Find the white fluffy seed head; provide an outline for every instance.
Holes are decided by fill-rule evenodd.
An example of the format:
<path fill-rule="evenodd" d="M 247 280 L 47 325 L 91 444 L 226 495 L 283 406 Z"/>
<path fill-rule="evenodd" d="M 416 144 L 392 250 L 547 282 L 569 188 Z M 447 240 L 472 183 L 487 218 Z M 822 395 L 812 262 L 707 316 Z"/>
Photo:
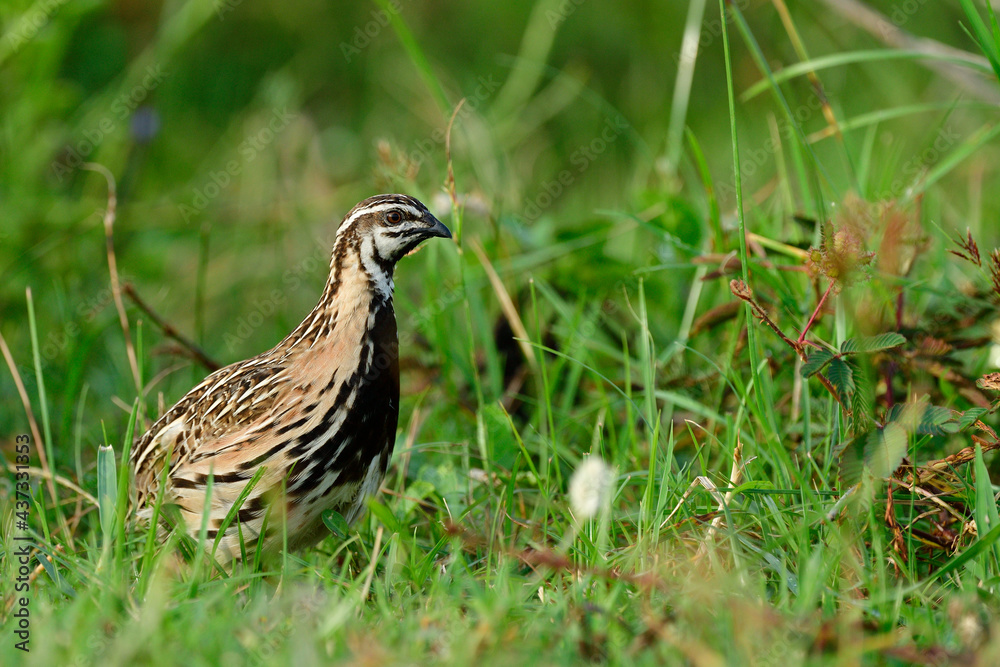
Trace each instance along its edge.
<path fill-rule="evenodd" d="M 610 467 L 599 456 L 590 456 L 584 460 L 571 477 L 569 487 L 569 497 L 572 510 L 576 517 L 581 520 L 593 518 L 608 499 L 611 489 L 613 475 Z"/>
<path fill-rule="evenodd" d="M 992 321 L 991 332 L 993 340 L 993 344 L 990 349 L 989 364 L 993 367 L 1000 368 L 1000 319 Z"/>

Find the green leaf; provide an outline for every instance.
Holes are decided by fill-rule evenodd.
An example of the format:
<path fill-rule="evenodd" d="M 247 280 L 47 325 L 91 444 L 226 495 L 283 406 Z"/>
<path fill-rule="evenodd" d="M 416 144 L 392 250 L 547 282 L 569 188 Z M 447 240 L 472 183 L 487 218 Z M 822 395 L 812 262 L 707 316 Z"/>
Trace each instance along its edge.
<path fill-rule="evenodd" d="M 866 466 L 874 477 L 882 479 L 890 477 L 895 470 L 899 467 L 907 451 L 908 443 L 907 431 L 898 424 L 890 423 L 883 429 L 877 429 L 870 433 L 865 443 L 864 460 Z"/>
<path fill-rule="evenodd" d="M 851 401 L 851 397 L 856 387 L 854 382 L 853 371 L 849 365 L 842 359 L 838 357 L 831 360 L 827 372 L 827 376 L 841 400 L 846 405 L 850 405 Z"/>
<path fill-rule="evenodd" d="M 847 488 L 858 484 L 861 480 L 864 467 L 864 451 L 865 443 L 874 431 L 859 434 L 854 438 L 842 442 L 832 451 L 833 455 L 839 457 L 839 464 L 838 477 L 842 488 Z"/>
<path fill-rule="evenodd" d="M 955 418 L 955 411 L 948 408 L 926 404 L 924 401 L 896 404 L 887 415 L 887 422 L 897 423 L 907 431 L 923 435 L 940 436 L 958 432 L 960 427 Z"/>
<path fill-rule="evenodd" d="M 376 0 L 382 11 L 384 16 L 392 27 L 413 65 L 442 112 L 446 117 L 451 111 L 451 105 L 438 78 L 435 74 L 423 50 L 398 11 L 393 9 L 389 0 Z"/>
<path fill-rule="evenodd" d="M 970 134 L 957 146 L 945 155 L 922 175 L 907 191 L 906 199 L 911 201 L 927 190 L 949 173 L 965 162 L 974 153 L 1000 135 L 1000 124 L 986 124 Z"/>
<path fill-rule="evenodd" d="M 975 450 L 974 468 L 975 476 L 975 503 L 974 514 L 979 534 L 990 531 L 1000 525 L 1000 516 L 998 512 L 997 504 L 988 470 L 985 464 L 981 445 L 977 443 Z M 1000 564 L 1000 549 L 995 545 L 993 551 L 996 558 Z"/>
<path fill-rule="evenodd" d="M 246 484 L 227 513 L 222 522 L 217 529 L 217 533 L 211 553 L 214 557 L 216 551 L 230 524 L 235 520 L 238 515 L 240 510 L 248 497 L 265 472 L 267 468 L 266 466 L 261 466 Z"/>
<path fill-rule="evenodd" d="M 129 506 L 130 467 L 127 463 L 130 457 L 136 422 L 139 411 L 139 399 L 136 398 L 133 403 L 126 430 L 121 458 L 123 465 L 118 473 L 117 520 L 115 528 L 117 537 L 116 548 L 116 558 L 120 556 L 126 542 L 125 528 L 126 524 L 125 518 L 128 516 Z"/>
<path fill-rule="evenodd" d="M 851 424 L 852 431 L 856 432 L 870 430 L 874 425 L 874 417 L 872 409 L 875 393 L 871 365 L 867 359 L 860 357 L 855 357 L 848 362 L 854 373 L 855 390 L 852 397 L 851 408 L 852 419 Z"/>
<path fill-rule="evenodd" d="M 850 338 L 843 341 L 840 348 L 840 352 L 843 354 L 851 354 L 861 352 L 861 343 L 858 339 Z"/>
<path fill-rule="evenodd" d="M 45 545 L 38 545 L 39 553 L 36 558 L 38 562 L 45 570 L 52 581 L 56 583 L 61 592 L 69 597 L 76 597 L 76 592 L 74 589 L 60 572 L 59 563 L 61 563 L 57 554 L 54 558 L 54 553 L 47 549 Z"/>
<path fill-rule="evenodd" d="M 113 446 L 99 446 L 97 461 L 98 495 L 98 504 L 101 527 L 105 546 L 112 544 L 116 532 L 115 530 L 117 511 L 116 507 L 118 494 L 117 485 L 116 465 Z"/>
<path fill-rule="evenodd" d="M 916 427 L 916 432 L 925 435 L 944 435 L 954 433 L 958 431 L 959 427 L 957 423 L 954 419 L 954 412 L 950 409 L 938 406 L 928 405 L 925 409 L 921 418 Z"/>
<path fill-rule="evenodd" d="M 865 432 L 853 438 L 840 443 L 832 452 L 834 456 L 839 456 L 839 479 L 843 489 L 861 482 L 863 470 L 867 469 L 873 477 L 880 479 L 888 478 L 899 466 L 907 452 L 908 446 L 908 432 L 898 424 L 891 423 L 884 428 L 880 428 Z"/>
<path fill-rule="evenodd" d="M 722 229 L 720 208 L 718 203 L 712 178 L 707 162 L 704 157 L 704 153 L 694 134 L 689 128 L 685 128 L 685 134 L 688 140 L 690 151 L 698 170 L 704 190 L 708 197 L 709 211 L 709 222 L 714 235 L 716 247 L 725 247 L 725 237 Z"/>
<path fill-rule="evenodd" d="M 748 491 L 761 490 L 769 490 L 774 489 L 773 483 L 767 480 L 754 480 L 742 484 L 733 489 L 732 492 L 734 495 Z"/>
<path fill-rule="evenodd" d="M 931 52 L 925 49 L 920 50 L 890 49 L 878 49 L 829 54 L 790 64 L 773 73 L 772 78 L 766 78 L 748 87 L 740 96 L 741 101 L 746 102 L 771 89 L 773 85 L 777 84 L 824 69 L 837 68 L 856 63 L 881 62 L 900 59 L 913 60 L 931 60 L 954 63 L 974 71 L 988 74 L 992 71 L 990 66 L 971 60 L 968 56 Z"/>
<path fill-rule="evenodd" d="M 962 27 L 977 43 L 990 63 L 996 75 L 1000 80 L 1000 45 L 983 20 L 971 0 L 960 0 L 962 7 L 965 12 L 971 26 L 971 30 L 963 25 Z M 992 19 L 992 9 L 987 3 Z"/>
<path fill-rule="evenodd" d="M 873 337 L 857 338 L 848 339 L 843 342 L 840 350 L 842 354 L 871 353 L 894 348 L 906 343 L 906 338 L 900 334 L 895 332 L 887 332 Z"/>
<path fill-rule="evenodd" d="M 970 427 L 984 415 L 989 411 L 985 408 L 974 407 L 967 410 L 959 417 L 957 422 L 959 431 L 964 431 Z"/>
<path fill-rule="evenodd" d="M 387 506 L 376 500 L 369 500 L 369 509 L 373 515 L 383 524 L 390 533 L 396 533 L 400 532 L 399 527 L 399 522 L 393 513 Z"/>
<path fill-rule="evenodd" d="M 417 479 L 412 481 L 407 485 L 405 493 L 399 500 L 396 507 L 396 512 L 400 517 L 405 519 L 413 512 L 421 507 L 421 501 L 435 493 L 435 488 L 433 484 L 426 480 Z"/>
<path fill-rule="evenodd" d="M 803 377 L 810 377 L 820 372 L 835 356 L 834 352 L 826 350 L 820 350 L 810 354 L 804 363 L 801 370 Z"/>
<path fill-rule="evenodd" d="M 343 515 L 333 510 L 328 510 L 322 513 L 322 520 L 324 524 L 338 540 L 347 540 L 350 528 L 348 523 Z"/>

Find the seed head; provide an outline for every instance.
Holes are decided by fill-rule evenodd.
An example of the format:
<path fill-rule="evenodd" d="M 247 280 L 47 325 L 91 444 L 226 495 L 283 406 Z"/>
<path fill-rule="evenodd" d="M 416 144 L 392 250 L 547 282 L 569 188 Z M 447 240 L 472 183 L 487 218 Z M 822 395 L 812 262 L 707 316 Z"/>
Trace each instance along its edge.
<path fill-rule="evenodd" d="M 581 520 L 586 520 L 594 517 L 607 500 L 611 488 L 612 478 L 612 470 L 599 456 L 590 456 L 584 460 L 571 477 L 569 488 L 570 505 L 575 515 Z"/>

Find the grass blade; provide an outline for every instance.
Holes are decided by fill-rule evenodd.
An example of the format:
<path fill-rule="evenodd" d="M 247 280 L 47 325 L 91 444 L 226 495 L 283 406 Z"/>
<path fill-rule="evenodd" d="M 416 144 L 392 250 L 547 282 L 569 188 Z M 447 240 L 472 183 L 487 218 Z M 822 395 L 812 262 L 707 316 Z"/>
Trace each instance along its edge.
<path fill-rule="evenodd" d="M 118 492 L 118 483 L 114 451 L 112 445 L 99 446 L 97 461 L 98 501 L 104 548 L 108 549 L 114 542 L 117 533 L 116 529 Z"/>

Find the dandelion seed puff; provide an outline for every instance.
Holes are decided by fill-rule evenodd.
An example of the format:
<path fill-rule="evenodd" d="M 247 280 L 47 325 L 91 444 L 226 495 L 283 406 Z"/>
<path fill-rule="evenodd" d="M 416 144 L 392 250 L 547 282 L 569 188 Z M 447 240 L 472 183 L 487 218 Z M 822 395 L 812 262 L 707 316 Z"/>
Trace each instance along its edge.
<path fill-rule="evenodd" d="M 600 457 L 592 456 L 585 459 L 571 477 L 569 488 L 570 505 L 575 515 L 581 520 L 586 520 L 595 516 L 606 500 L 611 487 L 612 477 L 612 471 Z"/>

